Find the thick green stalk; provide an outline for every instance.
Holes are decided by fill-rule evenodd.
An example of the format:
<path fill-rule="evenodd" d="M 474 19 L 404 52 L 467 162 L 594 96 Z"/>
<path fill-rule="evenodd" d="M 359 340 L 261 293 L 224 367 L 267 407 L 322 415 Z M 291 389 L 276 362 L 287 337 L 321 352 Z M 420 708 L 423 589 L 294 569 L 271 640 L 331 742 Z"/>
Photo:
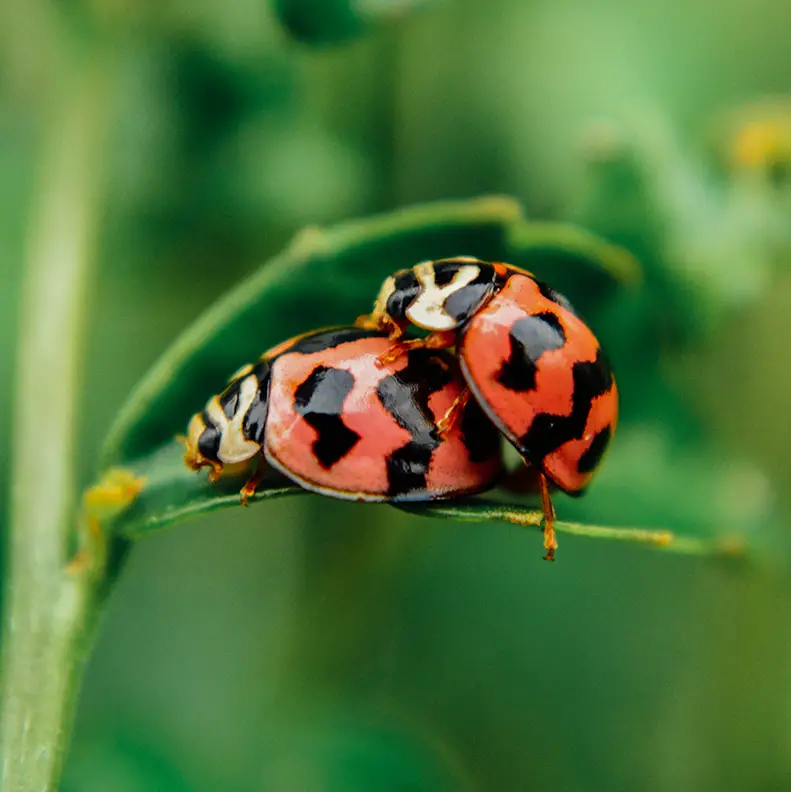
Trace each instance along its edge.
<path fill-rule="evenodd" d="M 39 184 L 31 210 L 19 338 L 12 463 L 12 483 L 0 716 L 0 788 L 4 792 L 56 790 L 74 713 L 76 693 L 86 647 L 96 619 L 96 590 L 101 574 L 84 563 L 71 572 L 67 567 L 74 551 L 77 529 L 74 495 L 74 435 L 78 388 L 78 369 L 89 267 L 98 218 L 108 106 L 106 63 L 82 57 L 62 70 L 54 96 L 56 103 L 42 143 Z"/>

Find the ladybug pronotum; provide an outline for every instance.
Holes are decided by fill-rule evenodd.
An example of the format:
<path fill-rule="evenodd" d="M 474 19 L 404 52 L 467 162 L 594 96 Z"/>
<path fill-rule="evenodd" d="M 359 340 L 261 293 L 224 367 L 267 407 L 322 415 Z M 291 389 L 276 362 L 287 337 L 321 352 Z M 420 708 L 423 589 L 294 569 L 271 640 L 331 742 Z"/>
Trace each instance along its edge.
<path fill-rule="evenodd" d="M 394 345 L 384 360 L 397 359 L 399 354 L 420 347 L 438 349 L 455 345 L 467 388 L 456 404 L 463 407 L 470 393 L 527 463 L 537 468 L 544 515 L 544 543 L 550 560 L 557 545 L 553 524 L 555 516 L 546 479 L 570 495 L 581 495 L 599 464 L 617 424 L 618 394 L 611 368 L 595 336 L 574 310 L 568 300 L 527 272 L 503 263 L 487 263 L 467 256 L 426 262 L 396 273 L 384 281 L 371 315 L 359 318 L 359 325 L 387 330 Z M 431 332 L 426 339 L 400 340 L 410 324 Z M 446 428 L 454 420 L 452 413 L 443 423 Z"/>
<path fill-rule="evenodd" d="M 500 436 L 475 402 L 468 403 L 450 430 L 442 432 L 438 422 L 457 403 L 465 387 L 455 358 L 447 352 L 416 347 L 390 361 L 383 361 L 391 347 L 387 332 L 352 327 L 319 331 L 292 339 L 264 354 L 258 363 L 241 368 L 221 394 L 214 396 L 189 424 L 185 462 L 192 469 L 211 467 L 210 480 L 215 481 L 224 471 L 257 462 L 257 468 L 240 491 L 243 503 L 255 492 L 268 464 L 308 490 L 344 499 L 368 501 L 410 501 L 431 500 L 478 492 L 492 486 L 501 473 Z"/>

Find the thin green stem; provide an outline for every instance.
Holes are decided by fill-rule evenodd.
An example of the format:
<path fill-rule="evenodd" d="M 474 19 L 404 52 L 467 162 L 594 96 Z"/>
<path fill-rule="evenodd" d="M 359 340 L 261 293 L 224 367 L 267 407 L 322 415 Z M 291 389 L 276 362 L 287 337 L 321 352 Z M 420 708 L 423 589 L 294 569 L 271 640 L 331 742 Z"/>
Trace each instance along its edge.
<path fill-rule="evenodd" d="M 97 223 L 102 173 L 103 144 L 108 118 L 107 64 L 72 53 L 52 94 L 57 102 L 44 138 L 39 188 L 31 214 L 22 305 L 15 409 L 9 555 L 0 713 L 0 790 L 56 790 L 74 711 L 76 692 L 86 648 L 96 620 L 96 591 L 100 575 L 88 566 L 67 570 L 77 531 L 73 498 L 74 436 L 81 333 L 90 262 Z"/>
<path fill-rule="evenodd" d="M 556 532 L 579 536 L 641 543 L 669 552 L 690 555 L 742 557 L 746 552 L 746 546 L 741 537 L 733 536 L 706 538 L 680 535 L 665 529 L 646 529 L 626 527 L 599 526 L 574 522 L 556 521 L 555 526 Z"/>

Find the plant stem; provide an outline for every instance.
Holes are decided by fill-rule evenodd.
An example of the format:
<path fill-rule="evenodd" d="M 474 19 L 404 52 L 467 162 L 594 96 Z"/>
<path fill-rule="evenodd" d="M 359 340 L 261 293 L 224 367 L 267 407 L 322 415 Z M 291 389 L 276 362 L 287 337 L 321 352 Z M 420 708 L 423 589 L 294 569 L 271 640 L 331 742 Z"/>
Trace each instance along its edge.
<path fill-rule="evenodd" d="M 75 704 L 77 687 L 87 645 L 96 620 L 96 591 L 101 575 L 87 565 L 80 571 L 66 570 L 75 546 L 77 527 L 74 504 L 74 435 L 81 328 L 102 183 L 104 142 L 108 115 L 107 65 L 71 49 L 52 92 L 55 105 L 44 139 L 37 199 L 31 211 L 18 350 L 7 589 L 3 642 L 3 670 L 0 707 L 0 790 L 57 790 Z"/>

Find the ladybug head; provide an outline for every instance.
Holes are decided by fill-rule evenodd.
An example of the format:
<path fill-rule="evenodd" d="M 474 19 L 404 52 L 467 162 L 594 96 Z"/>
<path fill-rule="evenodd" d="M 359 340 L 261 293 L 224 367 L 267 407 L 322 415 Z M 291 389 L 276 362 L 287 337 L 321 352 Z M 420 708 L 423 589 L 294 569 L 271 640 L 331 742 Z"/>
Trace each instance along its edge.
<path fill-rule="evenodd" d="M 192 417 L 188 429 L 184 462 L 190 469 L 197 470 L 207 466 L 212 468 L 212 478 L 216 480 L 225 465 L 246 463 L 260 452 L 266 416 L 269 364 L 262 360 L 255 368 L 248 366 L 241 370 L 222 393 L 209 399 L 204 409 Z"/>
<path fill-rule="evenodd" d="M 401 270 L 390 276 L 383 282 L 378 295 L 376 299 L 372 316 L 377 320 L 389 319 L 398 323 L 407 322 L 406 310 L 420 291 L 420 285 L 412 269 Z"/>
<path fill-rule="evenodd" d="M 385 281 L 381 289 L 375 305 L 374 316 L 379 317 L 385 316 L 398 323 L 410 323 L 429 331 L 447 331 L 456 329 L 468 319 L 494 291 L 494 269 L 492 265 L 471 257 L 456 257 L 434 261 L 425 261 L 408 270 L 399 271 Z"/>
<path fill-rule="evenodd" d="M 184 461 L 189 469 L 198 470 L 206 466 L 210 466 L 217 476 L 221 470 L 222 464 L 219 459 L 220 431 L 210 420 L 207 413 L 203 411 L 194 415 L 190 421 L 188 428 Z"/>

